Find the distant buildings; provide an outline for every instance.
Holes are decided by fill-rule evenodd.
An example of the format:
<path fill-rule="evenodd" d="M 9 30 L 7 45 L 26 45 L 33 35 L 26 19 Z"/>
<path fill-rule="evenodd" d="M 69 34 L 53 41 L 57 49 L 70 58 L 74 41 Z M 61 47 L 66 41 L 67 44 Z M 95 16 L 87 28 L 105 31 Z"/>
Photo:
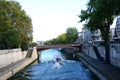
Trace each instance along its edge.
<path fill-rule="evenodd" d="M 115 31 L 115 37 L 120 38 L 120 17 L 118 17 L 116 22 Z"/>
<path fill-rule="evenodd" d="M 38 46 L 43 46 L 44 44 L 44 42 L 42 41 L 38 41 L 36 42 Z"/>
<path fill-rule="evenodd" d="M 82 30 L 79 34 L 79 38 L 81 42 L 87 43 L 92 39 L 92 35 L 91 31 L 85 28 L 82 28 Z"/>
<path fill-rule="evenodd" d="M 92 39 L 92 36 L 91 31 L 85 28 L 82 28 L 82 32 L 80 32 L 80 38 L 82 42 L 87 43 Z"/>
<path fill-rule="evenodd" d="M 98 41 L 102 40 L 101 34 L 100 30 L 95 30 L 92 34 L 92 39 L 96 41 Z"/>
<path fill-rule="evenodd" d="M 88 43 L 88 42 L 92 40 L 97 41 L 101 41 L 102 39 L 100 30 L 97 30 L 92 33 L 91 32 L 91 31 L 85 28 L 82 28 L 82 30 L 79 35 L 80 39 L 79 37 L 80 41 Z M 120 17 L 117 18 L 117 19 L 115 28 L 111 28 L 110 31 L 110 38 L 111 40 L 115 38 L 120 38 Z"/>
<path fill-rule="evenodd" d="M 115 28 L 111 28 L 110 31 L 110 39 L 113 39 L 115 36 Z"/>

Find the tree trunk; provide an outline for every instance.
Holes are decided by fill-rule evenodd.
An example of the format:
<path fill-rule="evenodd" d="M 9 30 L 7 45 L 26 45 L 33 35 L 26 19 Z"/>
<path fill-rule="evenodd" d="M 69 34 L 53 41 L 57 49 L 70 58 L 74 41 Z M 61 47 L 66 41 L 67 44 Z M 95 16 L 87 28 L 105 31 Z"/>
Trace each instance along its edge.
<path fill-rule="evenodd" d="M 105 45 L 105 57 L 106 63 L 110 63 L 110 53 L 109 44 L 108 41 Z"/>
<path fill-rule="evenodd" d="M 105 37 L 106 35 L 105 40 L 105 57 L 106 63 L 108 63 L 109 65 L 110 61 L 110 50 L 109 41 L 110 43 L 109 36 L 109 32 L 110 28 L 109 24 L 106 28 Z"/>
<path fill-rule="evenodd" d="M 92 46 L 94 51 L 95 51 L 95 54 L 98 60 L 103 61 L 104 61 L 98 50 L 96 46 Z"/>

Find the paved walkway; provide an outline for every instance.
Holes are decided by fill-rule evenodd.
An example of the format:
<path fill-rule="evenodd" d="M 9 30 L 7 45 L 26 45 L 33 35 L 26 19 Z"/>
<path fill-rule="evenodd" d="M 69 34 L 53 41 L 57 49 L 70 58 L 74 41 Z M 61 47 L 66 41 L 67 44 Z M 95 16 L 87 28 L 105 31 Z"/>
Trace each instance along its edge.
<path fill-rule="evenodd" d="M 0 80 L 1 80 L 1 76 L 2 77 L 6 74 L 13 70 L 15 68 L 19 66 L 27 60 L 29 59 L 27 58 L 23 58 L 25 59 L 22 59 L 14 63 L 2 68 L 0 68 Z M 12 74 L 13 74 L 13 73 L 12 72 Z"/>
<path fill-rule="evenodd" d="M 83 53 L 79 53 L 77 57 L 82 61 L 84 62 L 82 63 L 84 63 L 88 66 L 93 68 L 98 71 L 101 75 L 99 75 L 99 76 L 103 75 L 101 76 L 104 76 L 105 80 L 120 80 L 120 68 L 118 68 L 110 64 L 107 64 L 99 61 L 92 58 L 91 58 L 85 54 Z"/>

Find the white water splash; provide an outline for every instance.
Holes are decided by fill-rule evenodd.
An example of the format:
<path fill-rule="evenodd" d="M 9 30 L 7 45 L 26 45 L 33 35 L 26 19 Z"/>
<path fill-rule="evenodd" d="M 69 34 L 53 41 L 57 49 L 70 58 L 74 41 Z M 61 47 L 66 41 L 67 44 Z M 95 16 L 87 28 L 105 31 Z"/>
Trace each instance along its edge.
<path fill-rule="evenodd" d="M 55 62 L 53 66 L 53 68 L 61 69 L 60 68 L 62 67 L 59 62 Z"/>

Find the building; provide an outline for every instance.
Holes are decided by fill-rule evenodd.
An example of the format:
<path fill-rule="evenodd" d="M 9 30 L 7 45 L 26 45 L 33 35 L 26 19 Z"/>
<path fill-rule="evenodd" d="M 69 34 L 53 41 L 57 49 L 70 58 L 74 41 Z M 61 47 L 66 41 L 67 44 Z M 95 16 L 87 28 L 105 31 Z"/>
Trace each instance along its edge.
<path fill-rule="evenodd" d="M 44 42 L 42 41 L 38 41 L 36 42 L 38 46 L 43 46 L 44 44 Z"/>
<path fill-rule="evenodd" d="M 94 41 L 102 41 L 103 40 L 101 36 L 101 33 L 99 29 L 94 31 L 94 32 L 91 32 L 91 31 L 85 28 L 82 28 L 82 31 L 79 33 L 79 36 L 80 38 L 79 39 L 80 39 L 80 41 L 83 41 L 83 42 L 89 42 L 89 41 L 94 40 Z M 112 28 L 110 29 L 110 36 L 112 37 L 110 39 L 113 39 L 115 35 L 115 28 Z M 120 30 L 120 27 L 119 27 L 119 30 L 116 30 L 117 31 L 117 35 L 119 35 L 120 36 L 120 31 L 119 30 Z M 119 34 L 118 34 L 119 31 Z M 118 23 L 117 23 L 118 24 Z M 118 28 L 117 29 L 118 29 Z"/>
<path fill-rule="evenodd" d="M 118 17 L 116 22 L 115 31 L 115 36 L 116 38 L 120 38 L 120 17 Z"/>
<path fill-rule="evenodd" d="M 98 29 L 99 30 L 95 30 L 92 34 L 92 39 L 95 41 L 101 41 L 102 39 L 100 30 Z"/>
<path fill-rule="evenodd" d="M 82 33 L 81 31 L 79 36 L 82 42 L 87 43 L 92 39 L 92 36 L 91 31 L 86 28 L 82 28 Z"/>
<path fill-rule="evenodd" d="M 115 28 L 111 28 L 110 31 L 110 39 L 113 39 L 115 36 Z"/>
<path fill-rule="evenodd" d="M 95 40 L 93 41 L 98 41 L 102 40 L 101 35 L 101 34 L 100 30 L 96 30 L 93 32 L 92 32 L 86 28 L 82 28 L 82 30 L 79 34 L 80 39 L 79 37 L 80 41 L 86 42 L 84 43 L 88 43 L 90 41 Z"/>

